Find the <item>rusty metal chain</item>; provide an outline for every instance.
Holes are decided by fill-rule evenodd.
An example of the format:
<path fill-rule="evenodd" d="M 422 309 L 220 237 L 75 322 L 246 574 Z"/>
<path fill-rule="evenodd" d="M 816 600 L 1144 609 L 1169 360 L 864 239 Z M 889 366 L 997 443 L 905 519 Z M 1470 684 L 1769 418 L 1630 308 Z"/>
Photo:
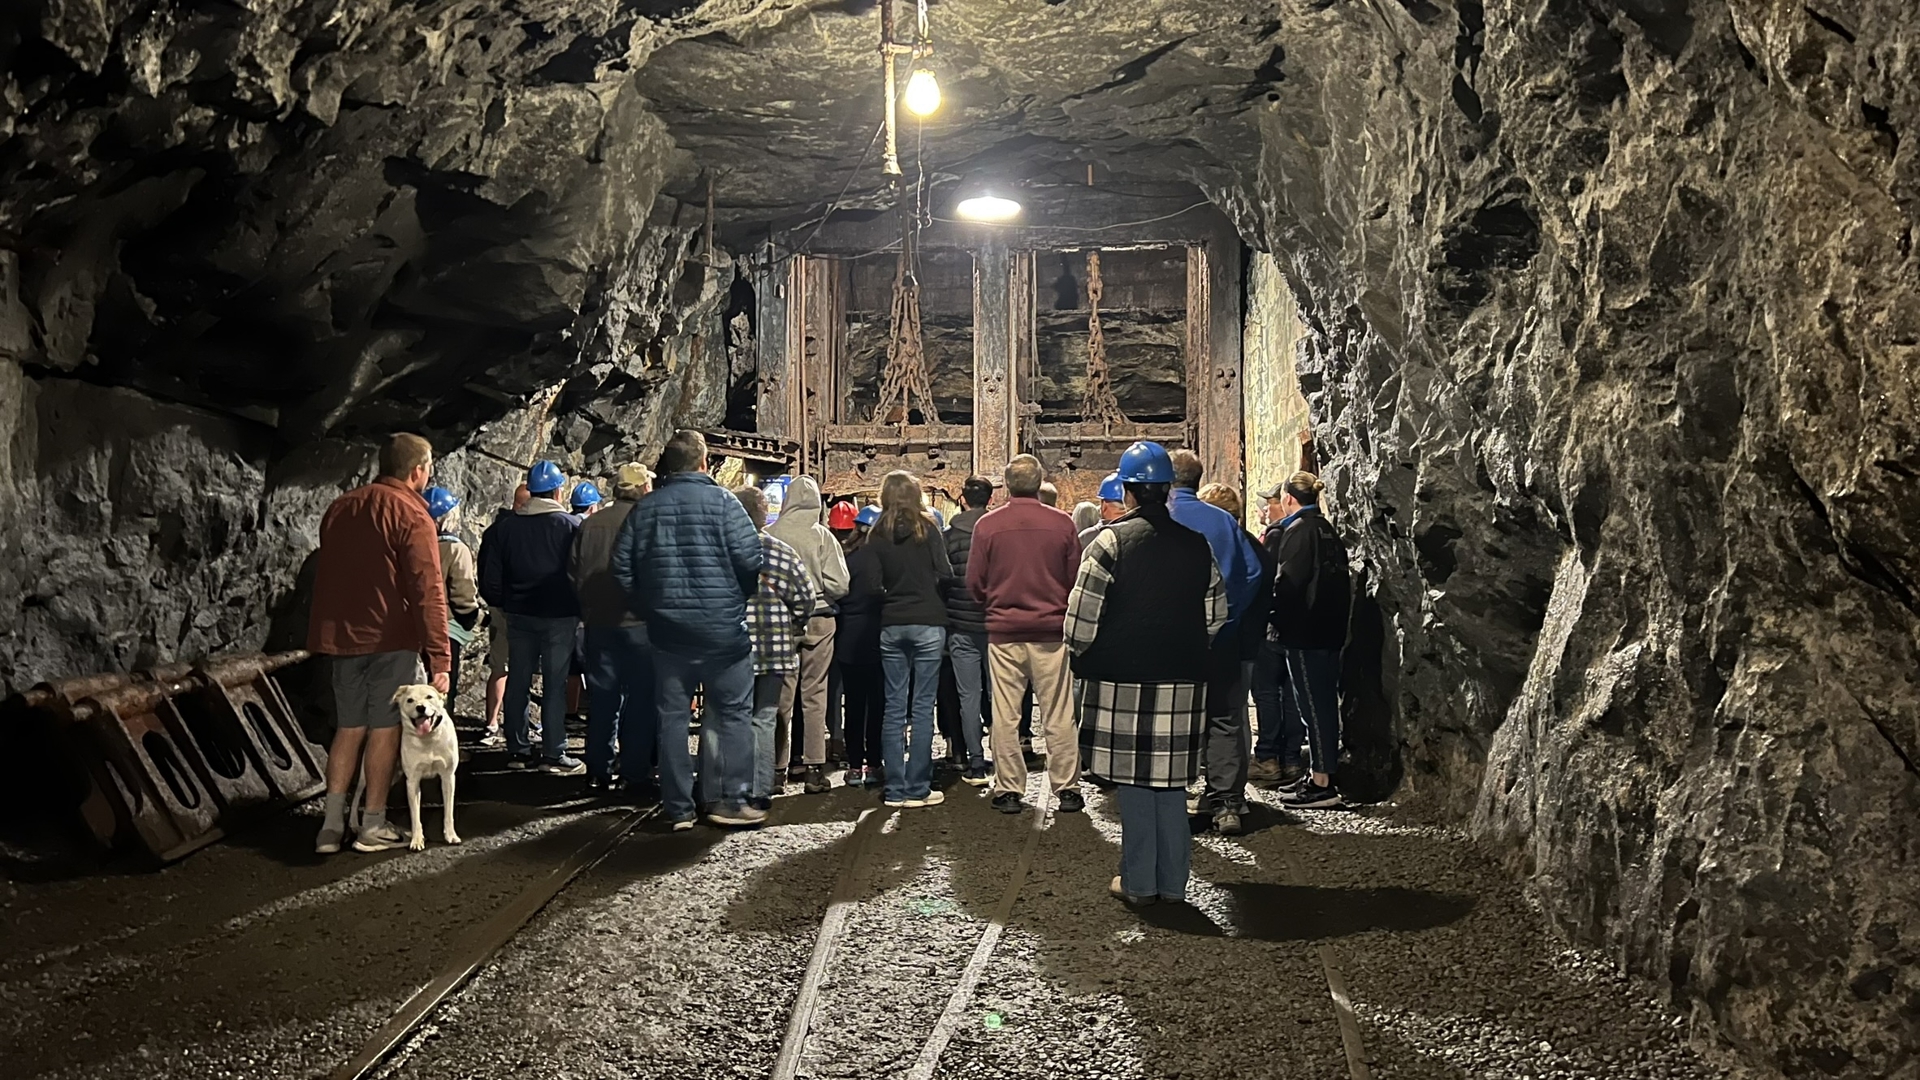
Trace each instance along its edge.
<path fill-rule="evenodd" d="M 1112 386 L 1110 372 L 1107 365 L 1104 335 L 1099 308 L 1104 289 L 1099 251 L 1087 253 L 1087 291 L 1089 303 L 1089 331 L 1085 386 L 1082 405 L 1082 422 L 1098 423 L 1109 428 L 1127 423 Z"/>
<path fill-rule="evenodd" d="M 877 425 L 893 422 L 906 423 L 917 397 L 926 424 L 937 424 L 941 422 L 936 408 L 926 367 L 920 305 L 917 280 L 911 272 L 907 254 L 903 251 L 898 262 L 893 293 L 890 337 L 882 384 L 871 422 Z M 899 420 L 891 420 L 889 416 L 898 405 Z"/>

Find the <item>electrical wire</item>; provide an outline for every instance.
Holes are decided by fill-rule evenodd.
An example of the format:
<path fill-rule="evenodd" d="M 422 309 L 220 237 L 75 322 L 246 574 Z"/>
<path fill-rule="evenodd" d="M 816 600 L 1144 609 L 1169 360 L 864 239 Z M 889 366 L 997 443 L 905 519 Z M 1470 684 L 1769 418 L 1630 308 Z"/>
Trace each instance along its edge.
<path fill-rule="evenodd" d="M 1098 226 L 1034 225 L 1024 222 L 996 222 L 940 217 L 930 219 L 942 223 L 999 228 L 1037 228 L 1058 231 L 1095 233 L 1165 221 L 1182 215 L 1204 206 L 1211 205 L 1211 201 L 1203 199 L 1178 211 L 1155 217 L 1133 221 L 1119 222 Z"/>
<path fill-rule="evenodd" d="M 806 238 L 786 255 L 771 259 L 767 265 L 768 271 L 796 256 L 805 254 L 808 247 L 847 196 L 885 130 L 884 123 L 877 127 L 873 136 L 856 165 L 849 175 L 839 194 L 828 205 Z"/>

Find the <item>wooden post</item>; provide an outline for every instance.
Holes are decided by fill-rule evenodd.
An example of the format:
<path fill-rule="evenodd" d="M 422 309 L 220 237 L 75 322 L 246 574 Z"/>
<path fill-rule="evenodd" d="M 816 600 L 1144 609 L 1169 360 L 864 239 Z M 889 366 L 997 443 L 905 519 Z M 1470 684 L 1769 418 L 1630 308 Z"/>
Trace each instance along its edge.
<path fill-rule="evenodd" d="M 1187 378 L 1186 423 L 1189 445 L 1202 459 L 1205 481 L 1217 481 L 1238 489 L 1242 484 L 1242 403 L 1240 343 L 1240 243 L 1237 236 L 1221 229 L 1207 244 L 1188 247 Z"/>
<path fill-rule="evenodd" d="M 1012 377 L 1013 340 L 1010 316 L 1011 284 L 1011 257 L 1004 240 L 991 234 L 975 252 L 974 303 L 974 363 L 973 472 L 991 478 L 1000 478 L 1011 455 L 1014 436 Z"/>
<path fill-rule="evenodd" d="M 1012 377 L 1009 382 L 1010 453 L 1032 452 L 1034 448 L 1028 444 L 1032 426 L 1028 423 L 1027 406 L 1034 398 L 1038 374 L 1036 310 L 1037 306 L 1035 252 L 1015 251 L 1011 258 L 1009 314 Z"/>
<path fill-rule="evenodd" d="M 807 258 L 805 271 L 804 348 L 799 400 L 801 470 L 810 474 L 823 464 L 815 447 L 825 424 L 836 422 L 837 374 L 844 332 L 844 304 L 841 287 L 842 267 L 838 260 Z"/>
<path fill-rule="evenodd" d="M 785 403 L 789 330 L 788 290 L 789 264 L 777 264 L 755 274 L 754 282 L 756 301 L 756 370 L 758 382 L 756 396 L 756 428 L 758 433 L 776 438 L 790 437 L 790 423 Z"/>
<path fill-rule="evenodd" d="M 785 366 L 778 392 L 781 427 L 778 434 L 799 444 L 799 467 L 804 470 L 809 464 L 811 432 L 807 428 L 804 407 L 804 385 L 808 330 L 810 258 L 796 254 L 788 261 L 785 288 L 787 318 L 785 325 Z"/>

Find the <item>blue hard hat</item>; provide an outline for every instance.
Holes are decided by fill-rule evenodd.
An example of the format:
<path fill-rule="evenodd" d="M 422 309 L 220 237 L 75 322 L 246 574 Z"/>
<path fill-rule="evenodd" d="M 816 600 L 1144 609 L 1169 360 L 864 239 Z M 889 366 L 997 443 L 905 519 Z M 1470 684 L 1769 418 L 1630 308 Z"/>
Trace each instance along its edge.
<path fill-rule="evenodd" d="M 1167 450 L 1158 443 L 1150 441 L 1136 441 L 1121 454 L 1115 475 L 1121 483 L 1132 483 L 1171 484 L 1174 479 L 1173 467 Z"/>
<path fill-rule="evenodd" d="M 443 487 L 436 486 L 425 489 L 423 496 L 432 518 L 437 521 L 462 503 L 450 490 Z"/>
<path fill-rule="evenodd" d="M 881 511 L 879 506 L 870 504 L 861 508 L 856 517 L 856 525 L 863 527 L 871 527 L 880 519 Z"/>
<path fill-rule="evenodd" d="M 929 508 L 930 512 L 935 520 L 937 527 L 944 530 L 945 526 L 945 521 L 944 516 L 940 510 L 936 508 Z"/>
<path fill-rule="evenodd" d="M 550 461 L 540 461 L 533 466 L 529 472 L 527 482 L 529 493 L 539 495 L 555 492 L 565 485 L 566 478 L 560 467 Z"/>
<path fill-rule="evenodd" d="M 1099 500 L 1112 502 L 1124 502 L 1124 487 L 1118 472 L 1110 474 L 1102 480 L 1098 493 Z"/>
<path fill-rule="evenodd" d="M 583 509 L 596 505 L 602 501 L 602 496 L 596 485 L 589 481 L 583 480 L 576 485 L 571 494 L 571 506 L 576 510 Z"/>

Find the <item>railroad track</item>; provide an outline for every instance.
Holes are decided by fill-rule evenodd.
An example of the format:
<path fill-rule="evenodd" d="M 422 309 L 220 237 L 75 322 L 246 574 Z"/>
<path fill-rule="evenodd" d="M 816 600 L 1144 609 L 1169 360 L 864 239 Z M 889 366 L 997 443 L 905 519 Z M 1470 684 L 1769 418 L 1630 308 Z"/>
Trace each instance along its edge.
<path fill-rule="evenodd" d="M 608 856 L 658 809 L 652 808 L 615 815 L 556 868 L 496 912 L 437 976 L 413 994 L 355 1055 L 331 1074 L 333 1080 L 363 1080 L 376 1075 L 434 1014 L 572 882 Z M 895 811 L 876 807 L 860 811 L 824 914 L 770 1074 L 771 1080 L 796 1080 L 801 1074 L 813 1022 L 833 973 L 835 958 L 856 908 L 869 897 L 873 849 Z M 945 1007 L 925 1036 L 905 1080 L 930 1080 L 968 1011 L 1025 885 L 1041 836 L 1053 818 L 1052 810 L 1029 810 L 1029 827 L 1011 877 L 950 992 Z M 1336 950 L 1325 943 L 1315 946 L 1339 1027 L 1350 1080 L 1370 1080 L 1370 1070 Z M 1293 884 L 1307 879 L 1283 851 L 1276 867 Z M 1044 773 L 1036 775 L 1029 793 L 1036 802 L 1047 781 Z"/>

